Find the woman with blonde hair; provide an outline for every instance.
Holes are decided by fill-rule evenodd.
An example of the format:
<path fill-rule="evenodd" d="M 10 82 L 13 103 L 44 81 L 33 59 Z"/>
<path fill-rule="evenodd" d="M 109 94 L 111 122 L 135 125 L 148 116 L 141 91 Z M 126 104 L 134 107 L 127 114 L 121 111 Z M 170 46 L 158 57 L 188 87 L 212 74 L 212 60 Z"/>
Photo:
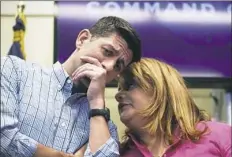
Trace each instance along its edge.
<path fill-rule="evenodd" d="M 186 86 L 183 79 L 176 69 L 165 63 L 155 59 L 143 58 L 140 62 L 134 63 L 127 69 L 124 72 L 119 79 L 119 91 L 115 96 L 118 103 L 118 107 L 121 121 L 127 126 L 124 139 L 121 145 L 120 152 L 122 157 L 231 157 L 231 126 L 217 122 L 212 122 L 209 116 L 205 111 L 201 110 L 197 107 Z"/>

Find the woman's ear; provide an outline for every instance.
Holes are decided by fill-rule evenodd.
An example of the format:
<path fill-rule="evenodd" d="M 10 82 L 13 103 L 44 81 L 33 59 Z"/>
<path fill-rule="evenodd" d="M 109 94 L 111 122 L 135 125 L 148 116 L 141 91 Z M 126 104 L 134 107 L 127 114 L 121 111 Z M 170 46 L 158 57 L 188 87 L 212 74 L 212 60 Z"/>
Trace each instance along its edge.
<path fill-rule="evenodd" d="M 80 31 L 80 33 L 79 33 L 77 38 L 76 41 L 76 48 L 79 49 L 80 49 L 80 48 L 83 44 L 85 42 L 90 40 L 92 35 L 91 34 L 89 30 L 87 29 L 82 29 L 84 30 Z"/>

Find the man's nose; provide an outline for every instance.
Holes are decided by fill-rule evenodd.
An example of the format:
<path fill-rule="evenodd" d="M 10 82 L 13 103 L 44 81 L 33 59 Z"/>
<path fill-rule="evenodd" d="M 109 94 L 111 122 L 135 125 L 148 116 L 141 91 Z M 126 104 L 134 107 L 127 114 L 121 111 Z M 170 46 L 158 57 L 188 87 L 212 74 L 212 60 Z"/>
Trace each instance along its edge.
<path fill-rule="evenodd" d="M 122 102 L 124 99 L 125 101 L 126 93 L 122 91 L 121 91 L 119 92 L 115 95 L 115 99 L 119 102 Z"/>
<path fill-rule="evenodd" d="M 115 69 L 114 68 L 116 63 L 114 60 L 110 60 L 106 61 L 103 61 L 102 64 L 103 68 L 107 71 L 111 71 Z"/>

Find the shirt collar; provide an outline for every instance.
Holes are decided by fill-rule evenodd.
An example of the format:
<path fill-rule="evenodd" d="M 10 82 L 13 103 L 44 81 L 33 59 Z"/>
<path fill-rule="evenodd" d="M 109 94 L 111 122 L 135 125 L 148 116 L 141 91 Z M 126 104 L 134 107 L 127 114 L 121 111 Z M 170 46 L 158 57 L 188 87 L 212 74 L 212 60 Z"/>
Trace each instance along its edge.
<path fill-rule="evenodd" d="M 145 157 L 149 157 L 153 155 L 151 153 L 146 146 L 138 142 L 135 137 L 131 134 L 129 135 L 136 147 L 144 156 Z M 179 125 L 174 131 L 173 136 L 174 134 L 173 139 L 174 137 L 174 142 L 169 148 L 175 145 L 181 141 L 181 133 Z"/>
<path fill-rule="evenodd" d="M 129 134 L 131 135 L 129 135 L 135 145 L 136 148 L 142 153 L 144 157 L 152 157 L 152 154 L 151 153 L 146 146 L 140 143 L 135 139 L 133 135 Z"/>
<path fill-rule="evenodd" d="M 55 79 L 56 77 L 58 84 L 59 82 L 58 89 L 60 90 L 62 89 L 66 81 L 69 77 L 68 73 L 66 72 L 62 65 L 58 60 L 53 66 L 53 71 L 55 75 Z"/>

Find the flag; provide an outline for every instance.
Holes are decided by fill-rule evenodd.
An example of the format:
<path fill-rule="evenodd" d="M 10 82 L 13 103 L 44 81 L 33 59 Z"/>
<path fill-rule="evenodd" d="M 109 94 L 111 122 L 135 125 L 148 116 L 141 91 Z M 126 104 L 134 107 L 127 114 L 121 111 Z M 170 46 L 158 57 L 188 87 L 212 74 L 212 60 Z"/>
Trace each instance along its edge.
<path fill-rule="evenodd" d="M 8 53 L 8 55 L 13 55 L 25 60 L 26 60 L 26 56 L 24 48 L 24 39 L 26 27 L 25 25 L 26 23 L 26 19 L 23 11 L 24 9 L 24 5 L 19 5 L 18 8 L 18 10 L 15 21 L 15 25 L 13 27 L 13 44 L 12 44 L 10 49 Z"/>

